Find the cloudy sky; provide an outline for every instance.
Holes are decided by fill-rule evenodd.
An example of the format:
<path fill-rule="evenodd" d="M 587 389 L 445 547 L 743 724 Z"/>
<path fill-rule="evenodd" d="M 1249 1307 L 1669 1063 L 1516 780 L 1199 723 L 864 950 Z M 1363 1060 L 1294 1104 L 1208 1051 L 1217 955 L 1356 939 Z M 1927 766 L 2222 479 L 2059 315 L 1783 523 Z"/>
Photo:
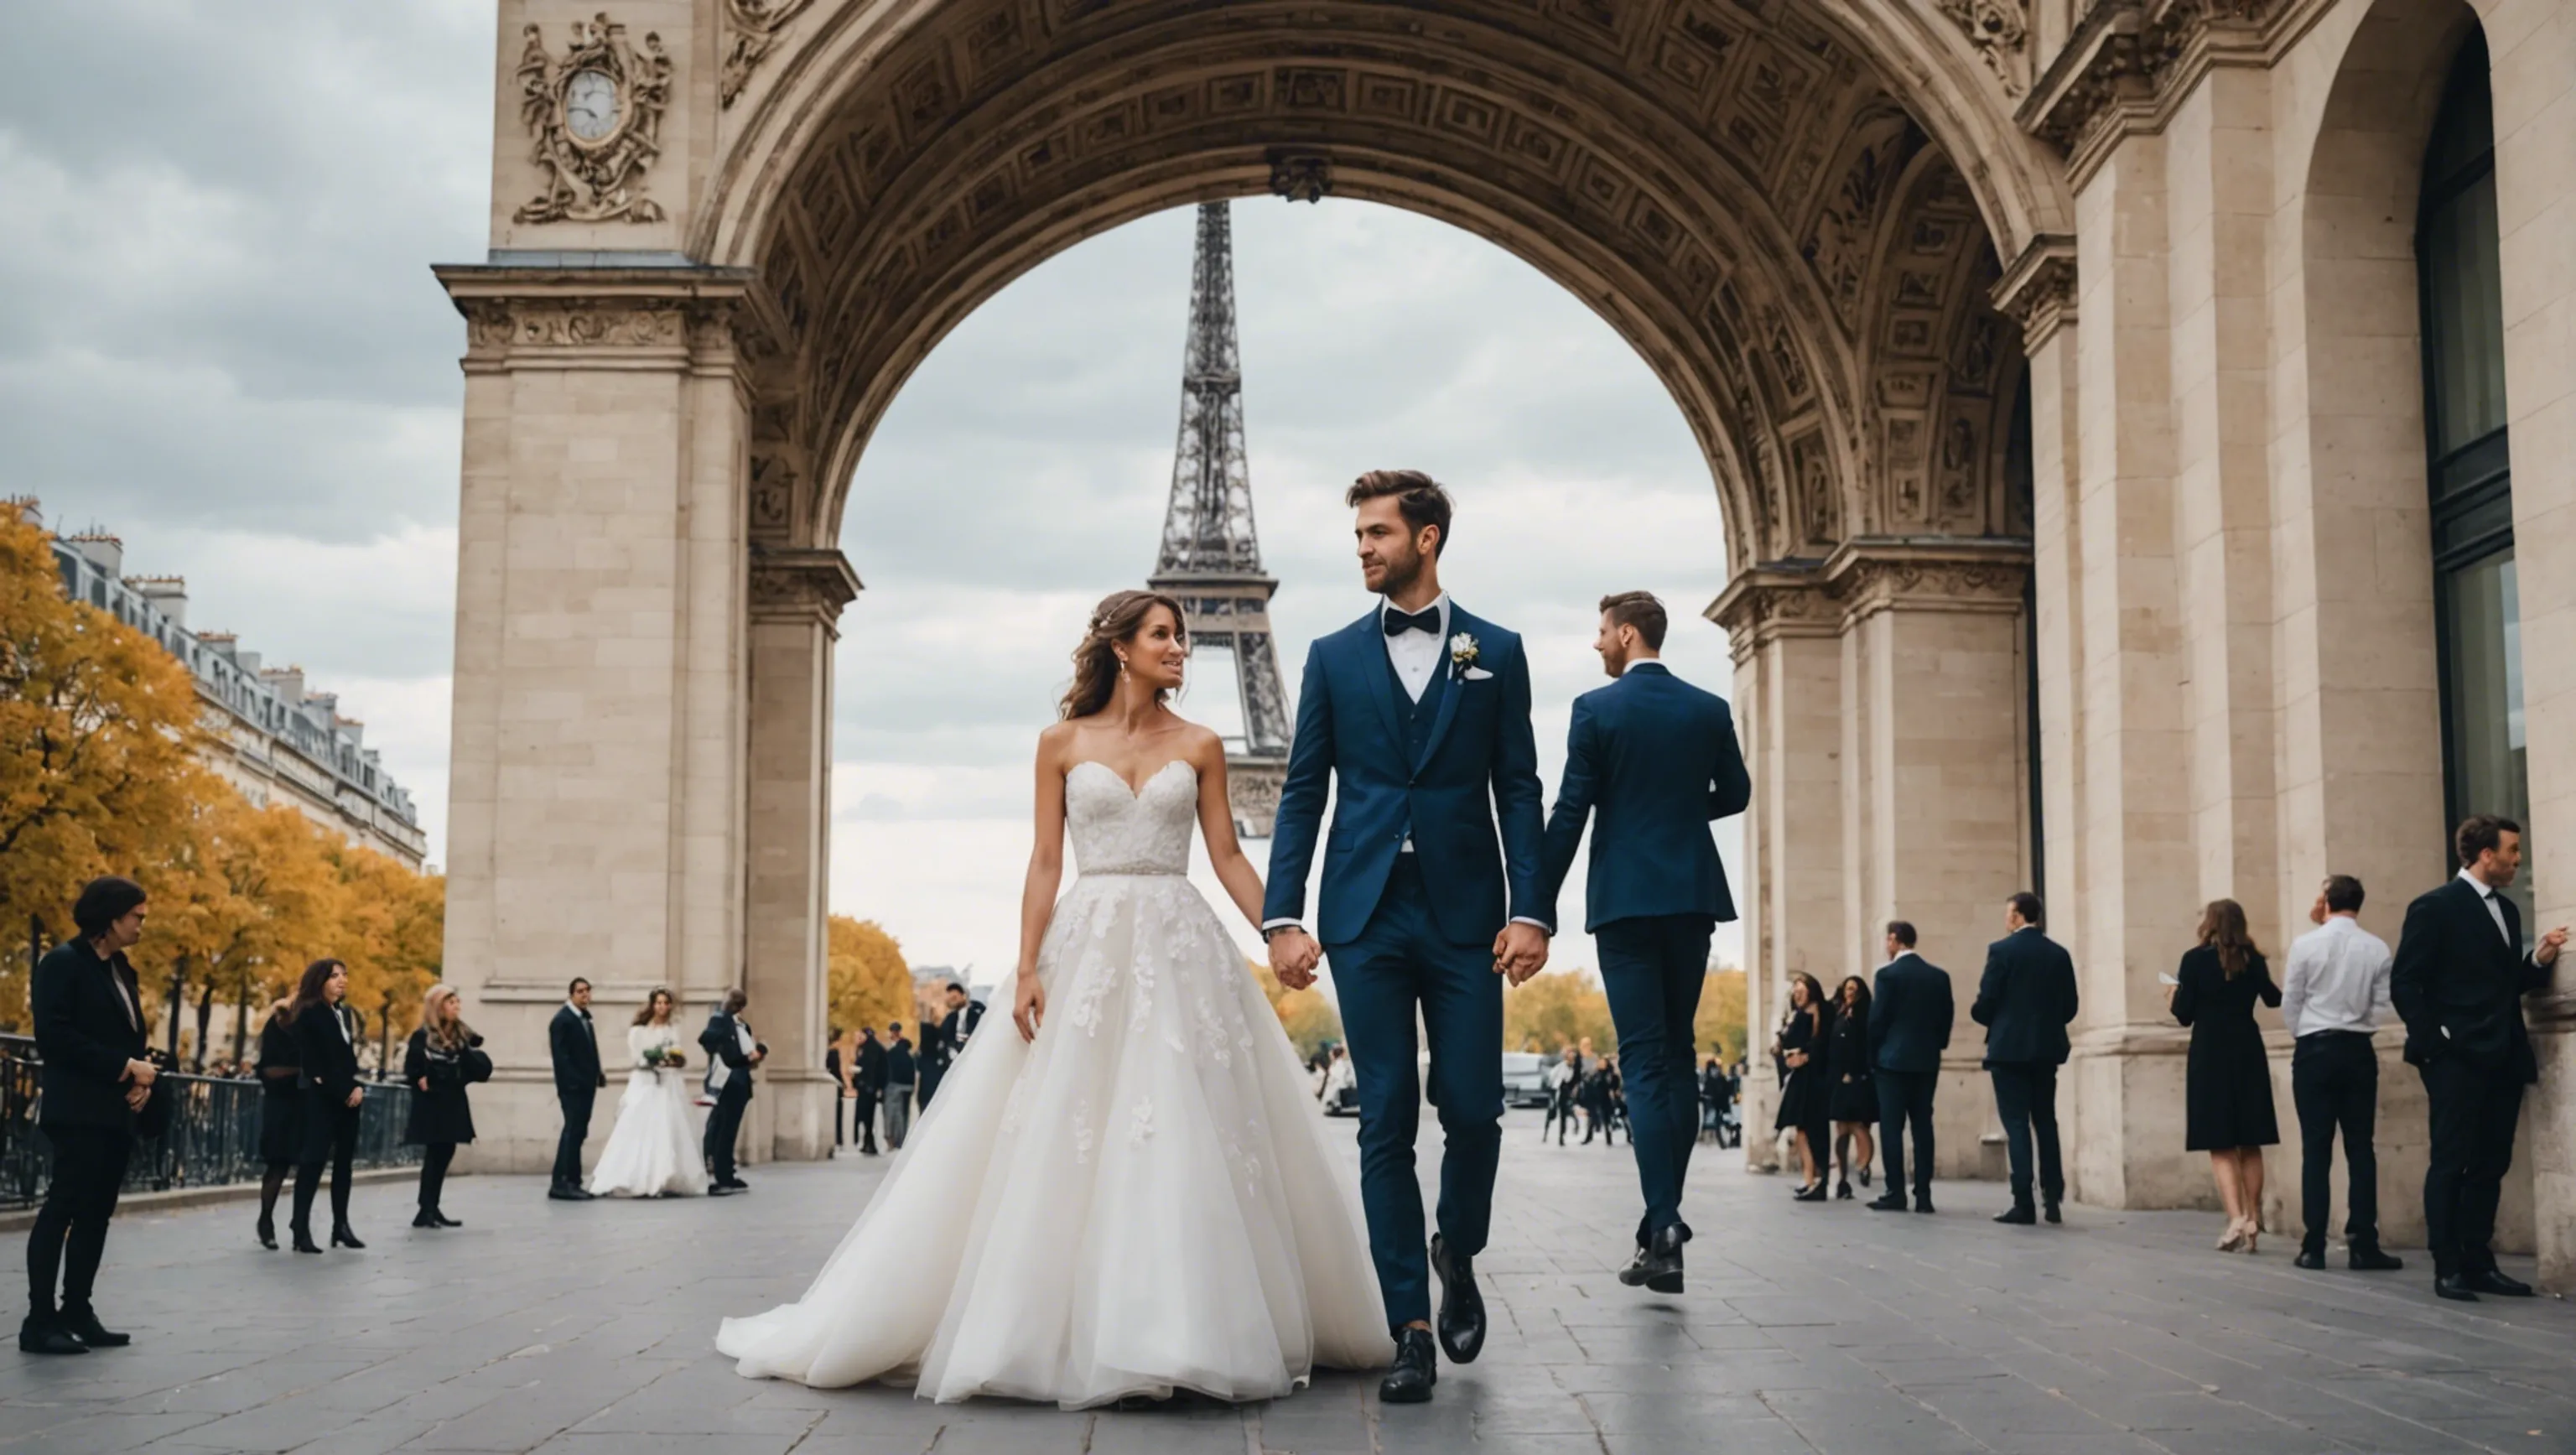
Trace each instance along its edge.
<path fill-rule="evenodd" d="M 272 661 L 297 661 L 363 719 L 443 850 L 461 327 L 427 267 L 482 254 L 493 25 L 488 0 L 264 0 L 253 6 L 96 1 L 25 10 L 0 65 L 0 490 L 43 497 L 51 523 L 118 530 L 132 571 L 188 576 L 193 626 L 234 630 Z M 1090 603 L 1149 572 L 1169 485 L 1190 266 L 1191 217 L 1177 210 L 1093 239 L 1034 270 L 973 315 L 927 360 L 886 417 L 853 482 L 843 544 L 868 588 L 843 618 L 834 794 L 834 908 L 886 923 L 917 963 L 973 964 L 977 981 L 1007 971 L 1028 841 L 1028 757 Z M 1265 196 L 1233 208 L 1252 475 L 1287 676 L 1296 682 L 1305 642 L 1364 611 L 1339 492 L 1361 469 L 1415 465 L 1451 484 L 1461 512 L 1445 575 L 1460 601 L 1530 639 L 1543 767 L 1554 785 L 1570 696 L 1597 683 L 1592 604 L 1603 591 L 1641 586 L 1661 593 L 1677 618 L 1666 656 L 1683 675 L 1726 692 L 1725 635 L 1697 615 L 1724 583 L 1719 511 L 1706 469 L 1671 398 L 1629 348 L 1574 297 L 1485 241 L 1423 218 L 1352 202 L 1297 207 Z M 1589 942 L 1561 942 L 1558 964 L 1591 964 Z"/>

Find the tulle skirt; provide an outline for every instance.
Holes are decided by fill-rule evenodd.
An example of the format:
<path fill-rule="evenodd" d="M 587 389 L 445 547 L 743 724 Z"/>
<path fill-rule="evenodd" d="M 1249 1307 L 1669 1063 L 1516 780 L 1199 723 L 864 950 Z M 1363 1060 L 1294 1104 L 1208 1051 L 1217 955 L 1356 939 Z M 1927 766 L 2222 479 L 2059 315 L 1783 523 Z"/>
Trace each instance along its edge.
<path fill-rule="evenodd" d="M 667 1194 L 702 1195 L 710 1184 L 698 1133 L 693 1123 L 686 1071 L 634 1069 L 621 1096 L 615 1125 L 586 1186 L 593 1195 L 646 1197 Z"/>
<path fill-rule="evenodd" d="M 945 1402 L 994 1395 L 1081 1407 L 1184 1388 L 1229 1401 L 1275 1398 L 1304 1385 L 1314 1367 L 1381 1368 L 1393 1350 L 1350 1179 L 1325 1142 L 1325 1125 L 1278 1020 L 1205 900 L 1179 875 L 1085 876 L 1060 902 L 1039 956 L 1046 1017 L 1033 1045 L 996 1014 L 953 1066 L 866 1210 L 799 1301 L 721 1325 L 716 1344 L 746 1376 L 787 1378 L 822 1388 L 886 1379 Z"/>

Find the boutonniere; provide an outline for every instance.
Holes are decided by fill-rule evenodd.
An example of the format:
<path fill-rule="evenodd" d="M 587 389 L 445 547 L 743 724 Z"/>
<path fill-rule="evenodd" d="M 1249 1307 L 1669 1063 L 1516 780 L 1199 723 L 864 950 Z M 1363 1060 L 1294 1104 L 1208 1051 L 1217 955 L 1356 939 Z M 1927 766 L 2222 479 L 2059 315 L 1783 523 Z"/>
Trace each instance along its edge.
<path fill-rule="evenodd" d="M 1451 637 L 1449 644 L 1449 655 L 1454 673 L 1466 680 L 1478 680 L 1491 676 L 1476 666 L 1480 656 L 1480 645 L 1471 633 L 1459 632 Z"/>

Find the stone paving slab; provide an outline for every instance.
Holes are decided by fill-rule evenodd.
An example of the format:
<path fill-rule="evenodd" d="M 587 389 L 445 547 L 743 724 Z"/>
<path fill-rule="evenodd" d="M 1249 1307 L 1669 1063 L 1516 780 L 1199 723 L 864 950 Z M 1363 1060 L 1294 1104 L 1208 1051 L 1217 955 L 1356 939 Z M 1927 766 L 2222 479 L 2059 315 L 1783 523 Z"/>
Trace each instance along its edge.
<path fill-rule="evenodd" d="M 314 1258 L 257 1249 L 244 1203 L 121 1217 L 111 1242 L 103 1306 L 139 1343 L 70 1360 L 0 1355 L 0 1455 L 484 1452 L 608 1455 L 1203 1455 L 1375 1455 L 1404 1451 L 1606 1455 L 1680 1451 L 2037 1455 L 2343 1452 L 2576 1452 L 2576 1312 L 2557 1300 L 2441 1304 L 2423 1259 L 2396 1275 L 2296 1271 L 2286 1237 L 2252 1258 L 2213 1253 L 2214 1215 L 2069 1209 L 2065 1227 L 1997 1228 L 2000 1187 L 1943 1183 L 1936 1217 L 1789 1203 L 1785 1180 L 1744 1174 L 1734 1154 L 1709 1152 L 1691 1172 L 1691 1291 L 1665 1299 L 1616 1284 L 1637 1195 L 1628 1150 L 1541 1145 L 1533 1117 L 1513 1113 L 1485 1279 L 1495 1329 L 1478 1364 L 1445 1370 L 1433 1405 L 1380 1409 L 1371 1377 L 1328 1372 L 1295 1398 L 1237 1409 L 1190 1400 L 1151 1410 L 1074 1413 L 1001 1403 L 938 1407 L 885 1388 L 827 1391 L 739 1379 L 710 1346 L 716 1320 L 794 1297 L 867 1200 L 885 1168 L 877 1159 L 752 1169 L 753 1194 L 724 1200 L 558 1204 L 535 1178 L 465 1177 L 448 1185 L 458 1231 L 411 1231 L 408 1187 L 360 1188 L 354 1214 L 369 1249 Z M 1426 1132 L 1424 1169 L 1436 1167 L 1436 1128 Z"/>

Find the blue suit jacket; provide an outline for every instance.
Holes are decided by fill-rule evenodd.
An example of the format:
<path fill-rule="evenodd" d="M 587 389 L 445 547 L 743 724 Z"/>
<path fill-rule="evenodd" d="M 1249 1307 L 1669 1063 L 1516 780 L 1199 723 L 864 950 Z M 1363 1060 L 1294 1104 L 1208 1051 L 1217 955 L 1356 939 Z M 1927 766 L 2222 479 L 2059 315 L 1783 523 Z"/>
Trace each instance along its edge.
<path fill-rule="evenodd" d="M 1988 1029 L 1984 1064 L 2063 1064 L 2069 1059 L 2070 1043 L 2066 1028 L 2079 1014 L 2078 981 L 2068 952 L 2034 928 L 2012 932 L 1991 945 L 1977 996 L 1971 1007 L 1971 1018 Z"/>
<path fill-rule="evenodd" d="M 1587 878 L 1587 932 L 1623 918 L 1703 913 L 1722 923 L 1738 917 L 1708 825 L 1713 820 L 1743 812 L 1751 786 L 1726 702 L 1674 676 L 1658 661 L 1633 663 L 1618 680 L 1575 699 L 1564 779 L 1544 834 L 1543 920 L 1555 924 L 1556 902 L 1590 813 L 1598 807 Z"/>
<path fill-rule="evenodd" d="M 1316 936 L 1327 946 L 1350 943 L 1366 930 L 1409 827 L 1439 931 L 1455 944 L 1488 944 L 1511 917 L 1544 918 L 1537 912 L 1542 793 L 1530 720 L 1531 685 L 1519 636 L 1469 614 L 1452 600 L 1449 631 L 1473 636 L 1479 648 L 1474 677 L 1444 660 L 1450 678 L 1420 761 L 1411 761 L 1404 722 L 1412 710 L 1389 666 L 1380 609 L 1313 643 L 1306 659 L 1288 768 L 1276 815 L 1263 918 L 1267 922 L 1303 919 L 1306 886 L 1329 787 L 1336 799 L 1325 847 Z"/>
<path fill-rule="evenodd" d="M 1950 975 L 1910 949 L 1877 971 L 1867 1029 L 1874 1066 L 1894 1072 L 1923 1073 L 1938 1071 L 1955 1023 L 1955 1005 Z"/>

